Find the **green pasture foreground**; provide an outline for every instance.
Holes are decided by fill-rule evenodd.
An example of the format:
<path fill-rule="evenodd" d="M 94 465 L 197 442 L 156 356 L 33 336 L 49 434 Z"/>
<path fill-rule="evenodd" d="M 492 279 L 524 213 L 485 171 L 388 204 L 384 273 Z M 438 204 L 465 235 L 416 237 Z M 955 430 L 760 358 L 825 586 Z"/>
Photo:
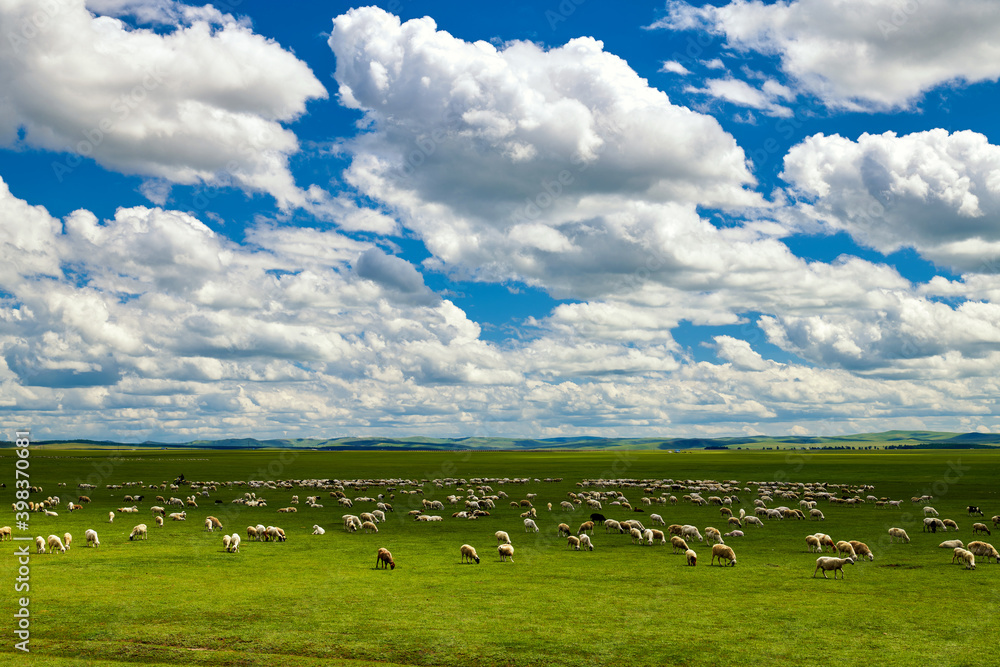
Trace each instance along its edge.
<path fill-rule="evenodd" d="M 973 572 L 951 564 L 951 551 L 936 547 L 945 538 L 974 539 L 965 506 L 977 503 L 989 517 L 1000 513 L 1000 454 L 988 451 L 813 452 L 434 452 L 32 451 L 29 480 L 44 489 L 31 499 L 60 495 L 59 517 L 31 514 L 26 536 L 73 533 L 70 552 L 30 556 L 30 592 L 15 593 L 18 543 L 5 543 L 0 577 L 0 614 L 6 624 L 1 662 L 31 665 L 454 665 L 804 665 L 808 664 L 981 665 L 988 661 L 998 629 L 1000 565 L 981 562 Z M 737 552 L 737 567 L 709 566 L 710 548 L 695 542 L 700 562 L 692 569 L 667 546 L 632 546 L 628 537 L 596 529 L 593 552 L 573 552 L 555 532 L 560 521 L 577 528 L 592 510 L 562 511 L 559 506 L 580 480 L 595 478 L 737 480 L 754 491 L 740 496 L 749 514 L 759 481 L 817 482 L 874 485 L 871 494 L 905 501 L 899 510 L 821 505 L 826 521 L 773 521 L 726 541 Z M 450 518 L 455 507 L 446 506 L 442 523 L 416 523 L 405 514 L 424 498 L 444 499 L 456 486 L 423 485 L 424 496 L 395 495 L 394 511 L 375 535 L 344 533 L 340 516 L 375 509 L 367 502 L 345 511 L 322 491 L 323 509 L 303 505 L 311 490 L 257 490 L 269 506 L 251 509 L 230 503 L 247 488 L 223 488 L 188 511 L 188 520 L 155 527 L 149 509 L 156 495 L 184 497 L 187 491 L 107 490 L 106 484 L 168 482 L 181 473 L 191 480 L 527 477 L 529 484 L 491 484 L 515 501 L 537 492 L 539 534 L 525 534 L 519 510 L 501 502 L 490 516 L 474 521 Z M 804 536 L 819 531 L 868 543 L 876 560 L 845 567 L 845 580 L 813 578 L 816 555 L 808 553 Z M 638 518 L 649 527 L 648 513 L 659 512 L 667 522 L 728 529 L 717 508 L 682 502 L 633 514 L 606 504 L 602 512 L 611 519 Z M 909 497 L 930 492 L 941 517 L 958 521 L 959 533 L 922 533 L 922 514 Z M 30 654 L 14 649 L 15 614 L 20 596 L 30 597 Z M 202 528 L 209 513 L 243 538 L 240 554 L 224 553 L 219 534 Z M 0 500 L 14 502 L 14 452 L 0 451 Z M 281 526 L 289 537 L 286 543 L 249 542 L 245 527 L 260 524 Z M 494 531 L 508 530 L 515 546 L 514 563 L 499 563 Z M 121 506 L 123 494 L 145 494 L 138 514 L 121 514 L 109 525 L 107 513 Z M 64 504 L 79 495 L 78 482 L 98 483 L 83 511 L 68 513 Z M 383 545 L 394 553 L 396 570 L 375 569 L 375 551 Z M 910 544 L 888 544 L 886 531 L 892 525 L 908 530 Z M 461 565 L 459 545 L 475 545 L 482 563 Z M 149 525 L 149 540 L 129 543 L 127 534 L 140 521 Z M 278 514 L 295 493 L 303 500 L 295 514 Z M 85 548 L 84 530 L 96 529 L 102 546 Z M 623 489 L 632 504 L 641 508 L 642 489 Z M 373 486 L 348 496 L 376 496 L 381 489 Z M 314 523 L 327 529 L 325 536 L 311 536 Z"/>

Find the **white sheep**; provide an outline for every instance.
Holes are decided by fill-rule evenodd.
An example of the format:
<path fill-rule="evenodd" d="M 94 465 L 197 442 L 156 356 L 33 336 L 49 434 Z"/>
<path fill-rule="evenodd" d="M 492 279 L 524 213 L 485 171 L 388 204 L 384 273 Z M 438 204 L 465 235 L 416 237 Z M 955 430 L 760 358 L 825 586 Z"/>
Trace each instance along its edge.
<path fill-rule="evenodd" d="M 231 541 L 228 549 L 227 550 L 232 553 L 238 553 L 241 540 L 240 535 L 234 532 L 231 536 Z"/>
<path fill-rule="evenodd" d="M 214 528 L 212 521 L 206 517 L 205 522 L 205 529 L 209 532 L 213 532 Z"/>
<path fill-rule="evenodd" d="M 968 550 L 975 555 L 986 559 L 987 564 L 991 558 L 1000 564 L 1000 553 L 996 550 L 992 544 L 980 541 L 973 541 L 968 544 Z"/>
<path fill-rule="evenodd" d="M 809 512 L 810 520 L 825 520 L 825 517 L 822 511 L 818 509 L 811 509 Z"/>
<path fill-rule="evenodd" d="M 133 529 L 129 537 L 129 540 L 132 541 L 135 539 L 140 538 L 144 540 L 147 539 L 147 524 L 137 524 Z"/>
<path fill-rule="evenodd" d="M 857 561 L 857 555 L 852 545 L 847 541 L 838 541 L 836 544 L 838 554 L 842 554 L 850 557 L 853 561 Z"/>
<path fill-rule="evenodd" d="M 947 549 L 963 548 L 964 544 L 962 540 L 958 539 L 951 539 L 943 542 L 939 544 L 939 548 L 949 548 Z"/>
<path fill-rule="evenodd" d="M 817 565 L 813 575 L 814 578 L 817 571 L 823 570 L 824 578 L 828 578 L 826 572 L 832 570 L 835 572 L 835 581 L 837 571 L 841 571 L 841 578 L 844 578 L 843 566 L 846 564 L 854 564 L 854 558 L 819 557 L 816 561 Z"/>
<path fill-rule="evenodd" d="M 229 552 L 232 539 L 230 535 L 224 535 L 222 540 L 224 549 L 227 552 Z"/>
<path fill-rule="evenodd" d="M 158 526 L 162 526 L 164 522 L 163 517 L 161 516 L 156 516 L 154 519 L 155 524 Z"/>
<path fill-rule="evenodd" d="M 721 532 L 716 528 L 710 526 L 706 528 L 705 534 L 705 538 L 706 544 L 715 543 L 724 544 L 722 537 Z"/>
<path fill-rule="evenodd" d="M 72 540 L 72 535 L 68 532 L 67 531 L 64 535 L 64 544 L 67 551 L 68 549 L 69 551 Z"/>
<path fill-rule="evenodd" d="M 37 536 L 35 539 L 36 547 L 36 551 L 38 554 L 42 554 L 46 552 L 46 540 L 41 536 Z"/>
<path fill-rule="evenodd" d="M 504 544 L 511 544 L 510 538 L 507 532 L 503 531 L 496 531 L 495 536 L 498 542 Z"/>
<path fill-rule="evenodd" d="M 588 550 L 593 551 L 594 547 L 591 540 L 590 535 L 584 534 L 579 536 L 580 544 L 580 548 Z"/>
<path fill-rule="evenodd" d="M 743 519 L 744 524 L 753 525 L 760 527 L 763 527 L 763 523 L 758 517 L 754 516 L 748 516 Z"/>
<path fill-rule="evenodd" d="M 268 536 L 269 541 L 277 541 L 282 542 L 286 541 L 286 537 L 284 531 L 280 527 L 269 526 L 266 530 L 267 538 Z"/>
<path fill-rule="evenodd" d="M 971 551 L 961 548 L 955 548 L 952 563 L 954 564 L 957 558 L 959 563 L 965 563 L 966 567 L 963 569 L 976 569 L 975 560 L 975 556 Z"/>
<path fill-rule="evenodd" d="M 525 532 L 540 532 L 535 522 L 529 518 L 524 519 Z"/>
<path fill-rule="evenodd" d="M 606 533 L 613 531 L 621 533 L 623 532 L 621 524 L 617 521 L 612 519 L 606 519 L 605 524 Z"/>
<path fill-rule="evenodd" d="M 973 524 L 973 534 L 984 533 L 988 535 L 991 535 L 990 529 L 987 525 L 983 523 L 978 522 Z"/>
<path fill-rule="evenodd" d="M 59 536 L 54 534 L 48 536 L 47 543 L 48 547 L 48 551 L 50 554 L 57 550 L 61 553 L 66 553 L 66 548 L 63 543 Z"/>
<path fill-rule="evenodd" d="M 513 561 L 513 557 L 514 549 L 512 545 L 508 544 L 503 544 L 498 546 L 498 552 L 501 557 L 501 562 L 504 562 L 508 557 L 512 563 Z"/>
<path fill-rule="evenodd" d="M 686 561 L 687 565 L 696 566 L 697 560 L 697 553 L 690 549 L 685 550 Z"/>
<path fill-rule="evenodd" d="M 658 514 L 650 514 L 651 525 L 661 525 L 665 526 L 666 524 L 664 519 Z"/>
<path fill-rule="evenodd" d="M 364 521 L 362 524 L 362 529 L 367 533 L 378 533 L 379 530 L 375 523 L 370 521 Z"/>
<path fill-rule="evenodd" d="M 460 552 L 462 557 L 462 563 L 475 561 L 476 565 L 480 563 L 480 559 L 474 547 L 464 543 L 460 548 Z"/>
<path fill-rule="evenodd" d="M 257 529 L 257 527 L 253 526 L 248 526 L 247 531 L 248 539 L 258 541 L 262 538 Z"/>
<path fill-rule="evenodd" d="M 811 553 L 814 552 L 818 553 L 822 552 L 822 546 L 820 540 L 817 536 L 813 535 L 808 535 L 805 539 Z"/>
<path fill-rule="evenodd" d="M 186 520 L 186 511 L 178 513 L 170 513 L 169 518 L 175 521 L 182 521 Z"/>
<path fill-rule="evenodd" d="M 724 559 L 728 560 L 730 565 L 735 566 L 736 564 L 736 557 L 732 548 L 722 544 L 714 544 L 712 547 L 712 558 L 710 565 L 714 564 L 714 560 L 718 558 L 721 567 L 723 558 Z"/>
<path fill-rule="evenodd" d="M 325 534 L 325 529 L 318 525 L 314 525 L 313 528 L 314 529 L 312 533 L 314 535 L 321 535 Z"/>
<path fill-rule="evenodd" d="M 691 538 L 695 538 L 699 541 L 704 541 L 703 537 L 696 527 L 692 525 L 683 525 L 682 528 L 681 537 L 686 539 Z"/>
<path fill-rule="evenodd" d="M 939 516 L 939 512 L 931 506 L 926 506 L 922 509 L 925 516 L 932 516 L 936 517 Z"/>
<path fill-rule="evenodd" d="M 108 521 L 109 523 L 113 523 L 115 517 L 115 513 L 113 511 L 109 511 L 109 517 Z"/>
<path fill-rule="evenodd" d="M 739 530 L 734 530 L 724 534 L 724 537 L 744 537 L 744 535 L 743 531 Z"/>
<path fill-rule="evenodd" d="M 902 542 L 910 543 L 910 539 L 907 534 L 905 530 L 900 528 L 894 527 L 888 528 L 888 533 L 890 536 L 890 544 L 895 540 L 893 539 L 898 539 Z"/>
<path fill-rule="evenodd" d="M 643 540 L 643 534 L 639 529 L 635 528 L 631 528 L 629 532 L 631 539 L 633 544 L 637 544 L 641 545 Z"/>
<path fill-rule="evenodd" d="M 85 532 L 85 538 L 88 546 L 99 547 L 100 543 L 98 538 L 98 534 L 93 529 L 87 529 Z"/>

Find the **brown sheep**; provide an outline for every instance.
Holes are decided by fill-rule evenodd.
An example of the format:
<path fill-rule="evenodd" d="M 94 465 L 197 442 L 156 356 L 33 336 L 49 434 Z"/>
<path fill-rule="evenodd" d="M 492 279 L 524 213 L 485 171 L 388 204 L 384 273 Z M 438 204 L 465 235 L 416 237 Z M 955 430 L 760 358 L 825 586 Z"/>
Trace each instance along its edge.
<path fill-rule="evenodd" d="M 395 566 L 394 560 L 391 553 L 386 548 L 379 548 L 377 552 L 376 569 L 378 569 L 381 562 L 383 568 L 387 567 L 394 570 Z"/>

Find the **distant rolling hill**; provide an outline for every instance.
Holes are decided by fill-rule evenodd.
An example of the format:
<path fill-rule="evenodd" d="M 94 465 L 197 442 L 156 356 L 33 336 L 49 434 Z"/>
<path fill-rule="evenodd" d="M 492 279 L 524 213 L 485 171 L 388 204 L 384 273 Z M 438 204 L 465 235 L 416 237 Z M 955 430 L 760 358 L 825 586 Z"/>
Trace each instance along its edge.
<path fill-rule="evenodd" d="M 38 441 L 34 445 L 55 448 L 192 448 L 234 450 L 269 449 L 273 448 L 332 451 L 394 451 L 517 450 L 521 451 L 639 449 L 658 450 L 715 449 L 783 449 L 798 448 L 821 449 L 920 448 L 992 448 L 1000 446 L 1000 434 L 964 433 L 895 430 L 879 433 L 867 433 L 844 436 L 771 436 L 704 438 L 608 438 L 586 436 L 539 439 L 474 437 L 462 438 L 432 438 L 428 437 L 392 438 L 353 437 L 327 439 L 270 439 L 238 438 L 167 443 L 162 442 L 124 443 L 109 441 L 81 440 L 60 440 Z M 10 441 L 0 446 L 13 446 Z"/>

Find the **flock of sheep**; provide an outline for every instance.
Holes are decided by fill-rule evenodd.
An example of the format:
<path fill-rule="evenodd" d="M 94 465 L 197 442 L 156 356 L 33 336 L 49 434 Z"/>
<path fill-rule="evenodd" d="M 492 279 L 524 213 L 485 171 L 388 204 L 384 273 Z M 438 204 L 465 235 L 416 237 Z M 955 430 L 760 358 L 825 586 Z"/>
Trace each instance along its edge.
<path fill-rule="evenodd" d="M 902 502 L 865 494 L 874 487 L 802 483 L 748 482 L 701 480 L 583 480 L 554 511 L 573 512 L 583 507 L 593 511 L 575 532 L 564 521 L 555 526 L 558 537 L 565 537 L 569 550 L 594 551 L 593 533 L 597 524 L 604 527 L 606 535 L 627 535 L 635 545 L 671 544 L 674 554 L 684 554 L 686 565 L 695 566 L 699 556 L 690 545 L 696 541 L 711 545 L 711 564 L 736 566 L 736 551 L 723 540 L 744 538 L 743 527 L 762 527 L 765 521 L 802 520 L 825 521 L 825 515 L 816 505 L 823 501 L 833 506 L 871 503 L 875 508 L 900 507 Z M 140 481 L 106 486 L 111 491 L 137 486 L 152 491 L 189 487 L 186 498 L 156 496 L 157 505 L 150 506 L 156 526 L 162 526 L 165 517 L 177 522 L 187 520 L 187 510 L 167 514 L 165 506 L 196 508 L 199 497 L 204 503 L 214 493 L 249 487 L 231 503 L 257 508 L 268 507 L 262 494 L 299 488 L 327 491 L 338 507 L 352 508 L 355 503 L 368 502 L 377 505 L 372 511 L 341 515 L 344 531 L 376 534 L 393 507 L 388 501 L 396 496 L 423 496 L 425 484 L 441 491 L 444 500 L 420 498 L 420 508 L 408 512 L 418 522 L 445 521 L 443 516 L 427 512 L 454 509 L 451 519 L 469 521 L 487 517 L 503 502 L 525 511 L 520 515 L 526 533 L 539 533 L 537 493 L 526 493 L 521 500 L 510 500 L 505 490 L 494 491 L 491 485 L 516 486 L 532 481 L 527 479 L 474 478 L 470 480 L 449 478 L 430 480 L 308 480 L 213 482 L 167 482 L 145 486 Z M 659 513 L 648 513 L 650 528 L 637 519 L 611 519 L 598 512 L 606 508 L 635 515 L 654 505 L 674 506 L 680 503 L 716 507 L 729 532 L 710 526 L 702 533 L 695 525 L 668 524 Z M 820 532 L 805 537 L 809 553 L 822 553 L 828 548 L 835 556 L 818 556 L 813 576 L 832 572 L 844 576 L 843 566 L 875 557 L 868 545 L 858 540 L 835 540 Z M 977 556 L 1000 563 L 1000 555 L 991 544 L 977 540 L 967 544 L 953 538 L 938 545 L 953 550 L 953 561 L 975 570 Z M 922 505 L 924 532 L 958 530 L 957 521 L 939 518 L 928 496 L 910 498 L 912 503 Z M 37 553 L 67 553 L 73 537 L 68 533 L 35 538 Z M 287 538 L 282 528 L 260 524 L 247 526 L 248 541 L 284 542 Z M 495 531 L 500 562 L 513 561 L 514 547 L 507 531 Z M 40 502 L 28 502 L 30 509 L 57 517 L 61 499 L 51 496 Z M 144 495 L 125 495 L 118 514 L 136 513 Z M 375 568 L 395 569 L 395 559 L 386 548 L 378 548 Z M 221 538 L 224 552 L 240 553 L 241 535 L 235 532 Z M 459 550 L 462 564 L 482 562 L 474 546 L 464 543 Z M 751 493 L 749 483 L 758 486 L 751 513 L 741 507 L 736 515 L 732 508 L 743 504 L 741 497 Z M 138 523 L 129 534 L 129 541 L 148 539 L 148 524 Z M 889 541 L 911 542 L 905 530 L 893 527 L 888 530 Z M 348 493 L 372 486 L 383 489 L 376 497 L 360 496 L 349 498 Z M 203 520 L 206 532 L 222 530 L 221 520 L 210 515 Z M 84 533 L 88 547 L 101 546 L 96 531 L 90 528 Z M 978 521 L 972 525 L 973 535 L 991 534 L 988 524 Z M 79 503 L 67 503 L 68 511 L 79 511 L 92 499 L 80 494 Z M 292 495 L 291 505 L 276 510 L 280 513 L 297 513 L 298 495 Z M 308 508 L 323 508 L 318 494 L 305 497 Z M 625 497 L 625 490 L 642 492 L 635 506 Z M 0 540 L 11 538 L 11 527 L 0 527 Z M 978 506 L 968 506 L 969 516 L 984 516 Z M 325 535 L 326 529 L 315 523 L 312 535 Z M 782 501 L 795 502 L 795 506 L 770 506 Z M 1000 525 L 1000 516 L 992 516 L 993 527 Z M 544 505 L 550 514 L 555 509 L 550 501 Z M 113 523 L 117 513 L 111 511 L 107 523 Z M 80 485 L 83 490 L 92 491 L 93 485 Z"/>

